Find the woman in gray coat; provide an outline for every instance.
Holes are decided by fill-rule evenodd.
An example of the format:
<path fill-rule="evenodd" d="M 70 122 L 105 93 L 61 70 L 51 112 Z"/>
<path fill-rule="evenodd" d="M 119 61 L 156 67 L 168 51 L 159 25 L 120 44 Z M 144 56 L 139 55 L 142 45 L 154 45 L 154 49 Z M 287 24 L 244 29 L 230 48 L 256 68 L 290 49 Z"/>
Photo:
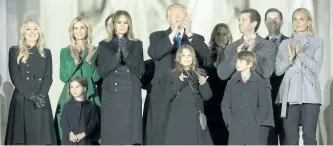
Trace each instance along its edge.
<path fill-rule="evenodd" d="M 320 88 L 318 79 L 318 75 L 321 69 L 323 52 L 322 45 L 322 40 L 315 36 L 315 32 L 311 15 L 307 9 L 303 8 L 298 8 L 293 13 L 293 25 L 294 33 L 291 38 L 283 41 L 279 47 L 279 49 L 276 61 L 276 75 L 280 75 L 285 74 L 281 84 L 276 102 L 278 104 L 282 104 L 281 116 L 283 120 L 284 129 L 286 134 L 284 144 L 289 145 L 298 145 L 299 135 L 299 126 L 302 125 L 304 145 L 317 145 L 316 136 L 317 123 L 321 101 Z"/>

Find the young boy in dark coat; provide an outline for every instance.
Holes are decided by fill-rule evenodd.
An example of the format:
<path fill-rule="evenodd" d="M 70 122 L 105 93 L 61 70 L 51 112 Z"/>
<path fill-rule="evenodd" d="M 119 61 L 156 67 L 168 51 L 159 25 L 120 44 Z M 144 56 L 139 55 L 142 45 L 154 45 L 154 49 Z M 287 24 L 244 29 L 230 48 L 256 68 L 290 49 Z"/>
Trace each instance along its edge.
<path fill-rule="evenodd" d="M 71 79 L 68 89 L 69 95 L 69 99 L 64 105 L 60 121 L 60 125 L 63 130 L 62 139 L 62 145 L 92 145 L 93 134 L 98 123 L 97 109 L 94 103 L 86 99 L 85 94 L 87 87 L 87 83 L 85 77 L 78 76 Z"/>
<path fill-rule="evenodd" d="M 249 51 L 243 51 L 237 54 L 237 60 L 236 65 L 237 73 L 234 74 L 232 78 L 228 81 L 224 96 L 221 107 L 222 109 L 223 118 L 229 131 L 229 145 L 267 145 L 267 140 L 269 128 L 274 127 L 274 121 L 272 115 L 271 87 L 269 81 L 263 79 L 255 72 L 253 72 L 256 63 L 256 59 L 255 54 Z"/>

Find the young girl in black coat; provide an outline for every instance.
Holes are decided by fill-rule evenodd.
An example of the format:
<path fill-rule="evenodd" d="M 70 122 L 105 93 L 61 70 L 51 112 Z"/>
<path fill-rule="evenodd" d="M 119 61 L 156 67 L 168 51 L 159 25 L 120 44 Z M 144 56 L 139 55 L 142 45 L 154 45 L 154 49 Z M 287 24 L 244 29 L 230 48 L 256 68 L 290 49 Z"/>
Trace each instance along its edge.
<path fill-rule="evenodd" d="M 80 76 L 72 78 L 68 87 L 69 100 L 65 103 L 63 109 L 60 122 L 61 128 L 63 129 L 62 140 L 62 145 L 92 145 L 92 136 L 98 123 L 97 110 L 95 104 L 87 99 L 86 95 L 87 83 L 85 78 Z"/>
<path fill-rule="evenodd" d="M 203 101 L 211 98 L 212 94 L 211 90 L 207 81 L 208 77 L 204 71 L 204 70 L 197 68 L 195 53 L 193 48 L 189 45 L 184 45 L 178 49 L 176 56 L 176 67 L 167 78 L 168 78 L 167 86 L 165 98 L 170 101 L 168 117 L 166 122 L 165 131 L 165 139 L 164 143 L 168 145 L 213 145 L 207 125 L 206 120 L 204 113 L 204 108 Z"/>

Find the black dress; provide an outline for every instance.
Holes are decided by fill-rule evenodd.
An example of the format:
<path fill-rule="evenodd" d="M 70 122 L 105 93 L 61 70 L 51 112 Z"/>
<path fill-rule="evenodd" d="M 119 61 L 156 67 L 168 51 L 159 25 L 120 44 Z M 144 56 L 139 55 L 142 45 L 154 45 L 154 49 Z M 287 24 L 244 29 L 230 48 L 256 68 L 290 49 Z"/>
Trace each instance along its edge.
<path fill-rule="evenodd" d="M 61 117 L 60 122 L 61 128 L 63 129 L 62 140 L 62 145 L 92 145 L 92 142 L 93 138 L 91 134 L 93 134 L 98 123 L 97 109 L 95 104 L 92 102 L 88 100 L 82 101 L 76 101 L 72 99 L 65 103 L 63 108 Z M 86 134 L 86 137 L 81 140 L 77 143 L 74 143 L 69 140 L 69 134 L 71 131 L 76 135 L 83 132 Z"/>
<path fill-rule="evenodd" d="M 44 57 L 40 54 L 35 46 L 30 49 L 29 53 L 29 57 L 25 64 L 21 62 L 17 65 L 17 58 L 19 50 L 19 47 L 11 47 L 9 53 L 9 71 L 12 82 L 15 87 L 11 101 L 9 111 L 5 142 L 6 145 L 12 145 L 14 144 L 27 145 L 31 144 L 35 145 L 56 144 L 56 139 L 53 122 L 51 107 L 48 95 L 49 90 L 52 83 L 52 56 L 50 50 L 44 49 Z M 34 92 L 42 94 L 46 97 L 46 106 L 42 108 L 37 108 L 33 102 L 28 99 Z"/>
<path fill-rule="evenodd" d="M 141 87 L 140 77 L 144 71 L 143 53 L 142 42 L 138 40 L 136 41 L 128 40 L 125 46 L 128 52 L 128 56 L 117 57 L 117 53 L 119 53 L 120 46 L 117 38 L 116 38 L 109 42 L 103 41 L 99 43 L 98 60 L 98 66 L 97 70 L 99 74 L 103 79 L 102 89 L 101 112 L 101 144 L 104 145 L 137 144 L 142 144 L 142 110 Z"/>
<path fill-rule="evenodd" d="M 211 145 L 213 144 L 208 128 L 204 130 L 201 129 L 200 124 L 198 117 L 199 110 L 196 104 L 197 99 L 200 108 L 203 113 L 203 102 L 211 98 L 212 94 L 211 90 L 208 83 L 201 85 L 199 84 L 197 75 L 193 72 L 186 74 L 187 78 L 182 82 L 176 74 L 177 73 L 172 72 L 168 77 L 168 80 L 165 97 L 169 102 L 170 100 L 171 105 L 168 111 L 168 116 L 166 121 L 165 130 L 165 135 L 164 144 L 169 145 Z"/>

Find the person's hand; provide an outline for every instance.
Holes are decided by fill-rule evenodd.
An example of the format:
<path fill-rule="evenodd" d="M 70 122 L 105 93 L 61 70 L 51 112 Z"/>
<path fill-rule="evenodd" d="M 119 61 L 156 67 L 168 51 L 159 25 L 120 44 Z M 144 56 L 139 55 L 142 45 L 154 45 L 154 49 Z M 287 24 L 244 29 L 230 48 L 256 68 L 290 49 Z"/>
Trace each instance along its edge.
<path fill-rule="evenodd" d="M 297 41 L 296 43 L 295 54 L 298 56 L 301 52 L 301 41 Z"/>
<path fill-rule="evenodd" d="M 209 76 L 203 77 L 205 76 L 199 76 L 199 81 L 200 85 L 204 85 L 206 83 Z"/>
<path fill-rule="evenodd" d="M 77 139 L 77 143 L 78 142 L 83 139 L 86 135 L 83 131 L 82 133 L 81 133 L 77 135 L 76 134 Z"/>
<path fill-rule="evenodd" d="M 175 38 L 177 34 L 180 30 L 179 26 L 180 26 L 182 22 L 178 22 L 175 26 L 171 27 L 172 31 L 169 35 L 170 40 L 171 39 L 174 39 Z"/>
<path fill-rule="evenodd" d="M 237 53 L 241 52 L 243 47 L 244 47 L 245 43 L 240 44 L 237 48 Z"/>
<path fill-rule="evenodd" d="M 69 133 L 69 140 L 74 143 L 76 143 L 78 138 L 77 137 L 72 131 Z"/>
<path fill-rule="evenodd" d="M 77 66 L 82 62 L 80 60 L 74 60 L 75 66 Z"/>
<path fill-rule="evenodd" d="M 182 24 L 185 29 L 185 34 L 189 37 L 193 36 L 193 33 L 191 29 L 192 27 L 192 22 L 189 17 L 187 17 L 183 20 Z"/>
<path fill-rule="evenodd" d="M 180 80 L 183 81 L 184 81 L 185 78 L 187 78 L 187 76 L 185 76 L 182 72 L 179 77 Z"/>
<path fill-rule="evenodd" d="M 252 38 L 250 38 L 249 42 L 249 46 L 247 50 L 248 51 L 253 52 L 255 45 L 255 40 Z"/>
<path fill-rule="evenodd" d="M 294 60 L 295 56 L 295 52 L 292 48 L 290 44 L 288 46 L 288 62 L 290 63 Z"/>

